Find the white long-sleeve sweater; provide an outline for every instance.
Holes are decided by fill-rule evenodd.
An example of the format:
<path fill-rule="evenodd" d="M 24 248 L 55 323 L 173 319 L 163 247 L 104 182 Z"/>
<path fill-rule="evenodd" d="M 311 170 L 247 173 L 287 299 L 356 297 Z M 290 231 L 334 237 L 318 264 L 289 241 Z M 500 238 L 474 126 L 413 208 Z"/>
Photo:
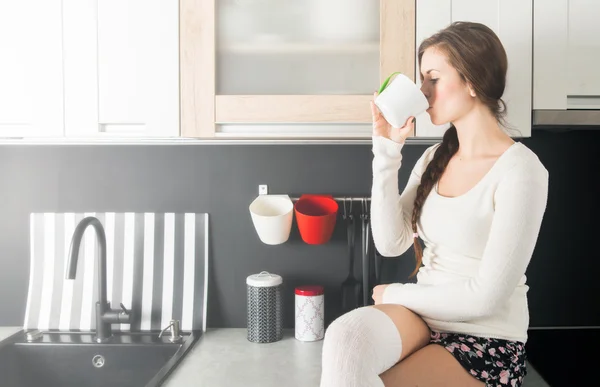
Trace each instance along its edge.
<path fill-rule="evenodd" d="M 418 272 L 416 284 L 391 283 L 384 291 L 382 302 L 402 305 L 420 315 L 431 329 L 444 332 L 454 332 L 526 342 L 529 319 L 526 278 L 524 274 L 532 256 L 546 207 L 548 187 L 548 173 L 535 154 L 520 142 L 516 142 L 497 160 L 487 174 L 471 189 L 462 195 L 450 198 L 437 193 L 437 183 L 425 201 L 418 224 L 419 237 L 424 241 L 423 265 Z M 414 200 L 421 176 L 439 144 L 429 147 L 417 162 L 402 193 L 398 190 L 398 171 L 402 163 L 402 145 L 377 135 L 373 140 L 373 183 L 371 197 L 371 226 L 375 246 L 382 256 L 399 256 L 413 245 L 411 221 Z"/>

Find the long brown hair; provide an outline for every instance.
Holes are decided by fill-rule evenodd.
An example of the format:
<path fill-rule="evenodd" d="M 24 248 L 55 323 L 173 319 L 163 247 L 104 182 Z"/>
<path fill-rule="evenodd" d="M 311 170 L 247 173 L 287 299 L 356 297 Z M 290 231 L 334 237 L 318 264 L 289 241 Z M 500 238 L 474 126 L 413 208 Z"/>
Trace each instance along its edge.
<path fill-rule="evenodd" d="M 470 84 L 479 100 L 489 108 L 491 112 L 501 124 L 505 125 L 504 117 L 506 113 L 506 105 L 501 98 L 505 90 L 507 66 L 507 57 L 503 46 L 497 35 L 488 27 L 480 23 L 468 22 L 456 22 L 421 42 L 418 51 L 418 62 L 420 67 L 423 54 L 428 48 L 435 47 L 446 55 L 448 63 L 457 70 L 462 80 Z M 417 190 L 411 221 L 413 232 L 417 234 L 417 226 L 425 200 L 443 173 L 453 155 L 457 152 L 459 145 L 456 127 L 452 125 L 445 133 L 441 144 L 437 148 L 431 160 L 422 175 L 420 184 Z M 416 267 L 410 277 L 414 276 L 418 271 L 422 263 L 423 249 L 416 235 L 414 241 L 414 247 L 416 259 Z"/>

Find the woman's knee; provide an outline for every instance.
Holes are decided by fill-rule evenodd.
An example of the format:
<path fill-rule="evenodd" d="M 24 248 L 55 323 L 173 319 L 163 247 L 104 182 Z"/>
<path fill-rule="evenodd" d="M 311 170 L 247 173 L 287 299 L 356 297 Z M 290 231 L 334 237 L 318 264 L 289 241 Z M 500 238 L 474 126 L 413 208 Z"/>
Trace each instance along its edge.
<path fill-rule="evenodd" d="M 374 372 L 382 372 L 396 363 L 400 358 L 402 350 L 402 342 L 394 324 L 386 314 L 372 307 L 361 307 L 341 316 L 330 324 L 325 333 L 323 348 L 324 359 L 329 359 L 333 361 L 339 357 L 344 357 L 344 361 L 357 367 L 366 367 Z"/>
<path fill-rule="evenodd" d="M 373 328 L 373 319 L 367 316 L 368 312 L 363 308 L 358 308 L 342 315 L 332 322 L 325 331 L 324 342 L 325 346 L 329 345 L 338 348 L 348 346 L 357 345 L 357 341 L 364 342 L 369 342 L 369 336 Z"/>

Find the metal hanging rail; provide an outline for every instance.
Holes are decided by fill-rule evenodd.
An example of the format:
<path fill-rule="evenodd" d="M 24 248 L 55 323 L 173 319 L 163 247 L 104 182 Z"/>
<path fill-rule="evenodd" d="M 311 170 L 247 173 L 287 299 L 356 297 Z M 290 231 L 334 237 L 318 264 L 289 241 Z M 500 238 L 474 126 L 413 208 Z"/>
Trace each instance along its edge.
<path fill-rule="evenodd" d="M 369 201 L 372 199 L 369 197 L 349 197 L 337 196 L 332 198 L 336 201 L 361 201 L 361 202 L 365 200 Z M 293 201 L 298 201 L 299 199 L 299 197 L 291 197 L 289 198 Z"/>

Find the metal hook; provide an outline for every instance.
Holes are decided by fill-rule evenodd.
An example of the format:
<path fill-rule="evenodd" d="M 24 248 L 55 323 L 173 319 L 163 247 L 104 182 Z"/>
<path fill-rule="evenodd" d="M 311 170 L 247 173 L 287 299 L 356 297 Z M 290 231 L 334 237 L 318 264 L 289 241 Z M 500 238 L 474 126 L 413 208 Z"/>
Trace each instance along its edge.
<path fill-rule="evenodd" d="M 351 219 L 352 221 L 353 217 L 353 202 L 352 198 L 349 198 L 350 203 L 349 206 L 350 207 L 349 210 L 349 215 L 348 213 L 349 219 Z"/>
<path fill-rule="evenodd" d="M 361 208 L 362 210 L 361 215 L 361 219 L 364 220 L 366 219 L 365 202 L 364 198 L 361 198 Z"/>

